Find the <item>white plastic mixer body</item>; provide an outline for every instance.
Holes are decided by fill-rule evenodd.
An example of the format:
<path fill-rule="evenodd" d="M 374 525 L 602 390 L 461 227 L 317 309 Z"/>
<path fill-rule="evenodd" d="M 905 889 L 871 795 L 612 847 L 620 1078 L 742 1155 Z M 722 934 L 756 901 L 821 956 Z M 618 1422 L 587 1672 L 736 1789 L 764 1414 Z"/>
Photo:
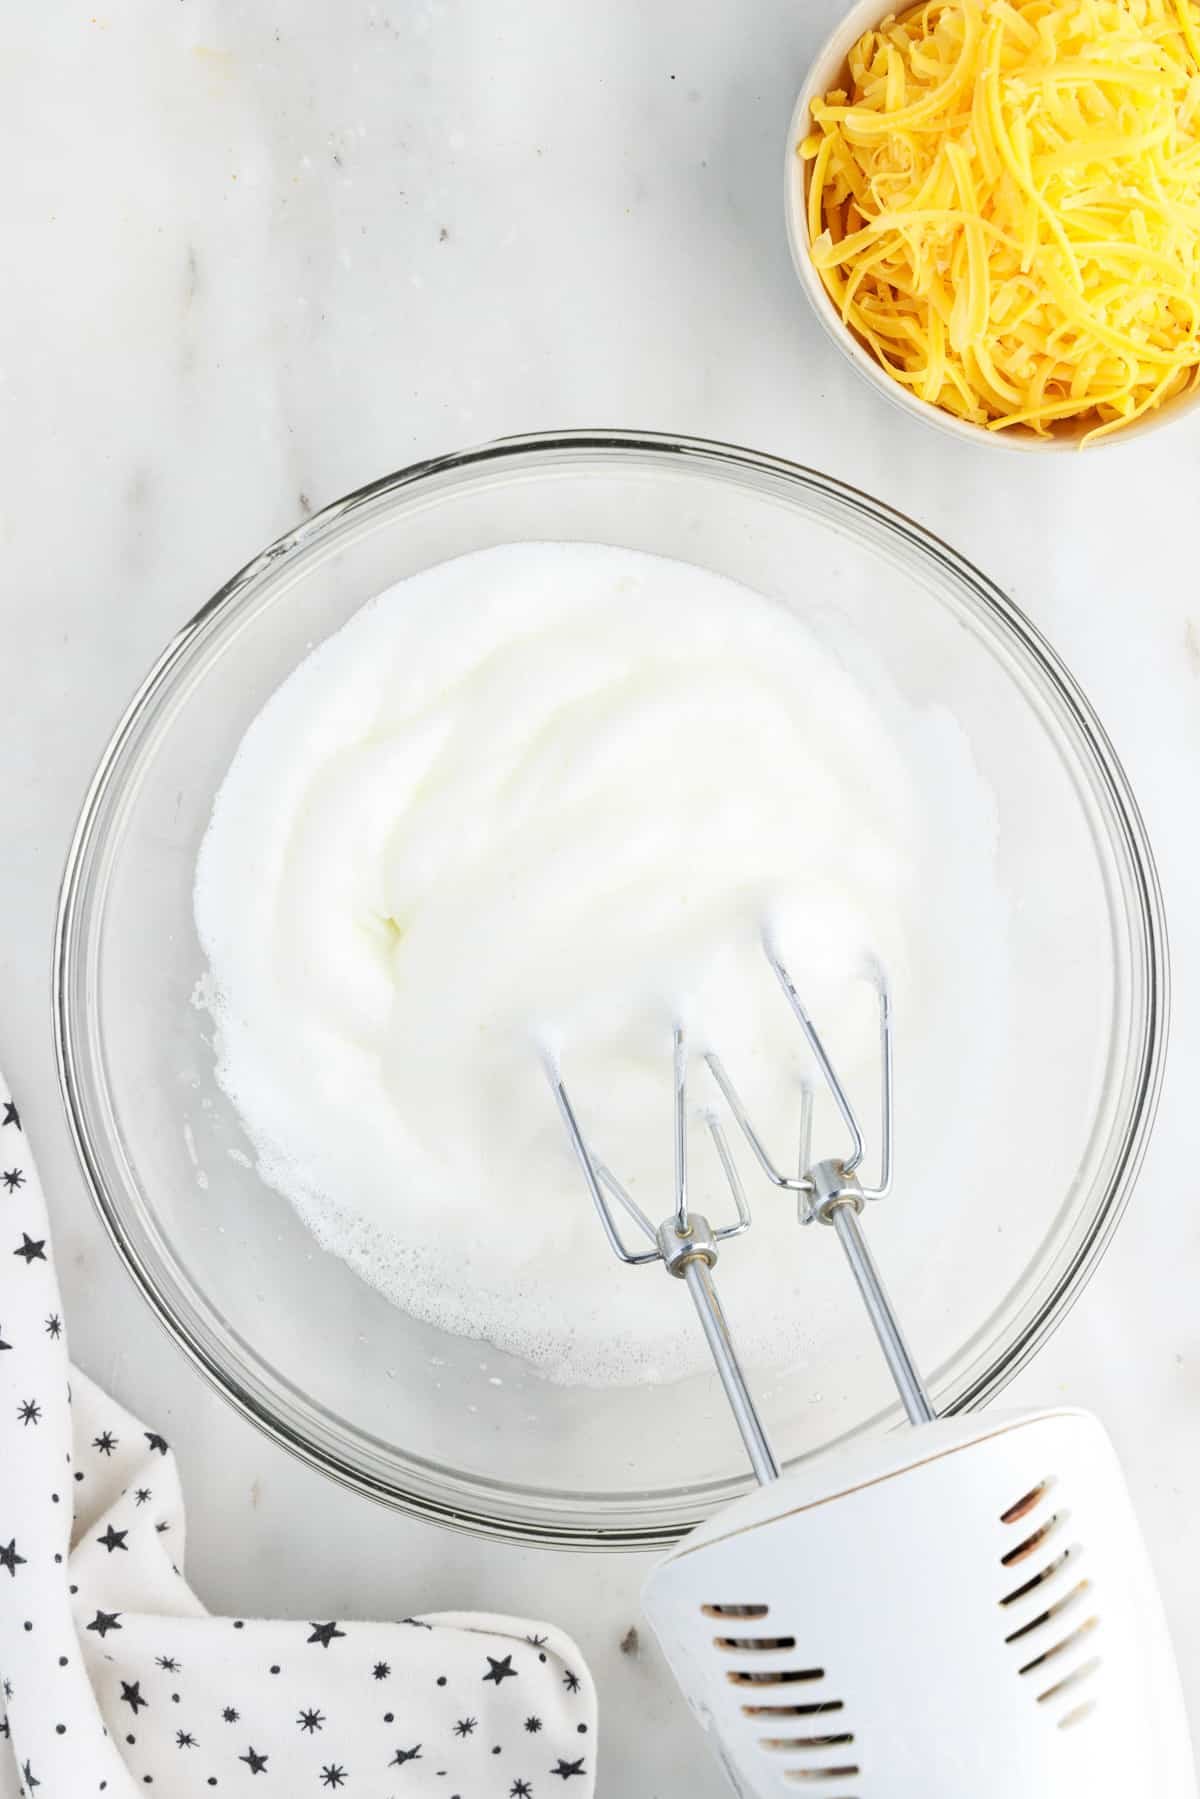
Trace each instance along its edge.
<path fill-rule="evenodd" d="M 1102 1427 L 1085 1413 L 1058 1412 L 938 1421 L 804 1463 L 723 1511 L 679 1544 L 648 1578 L 644 1606 L 678 1681 L 740 1795 L 797 1794 L 819 1799 L 1196 1799 L 1197 1788 L 1181 1691 L 1154 1578 L 1114 1451 Z"/>

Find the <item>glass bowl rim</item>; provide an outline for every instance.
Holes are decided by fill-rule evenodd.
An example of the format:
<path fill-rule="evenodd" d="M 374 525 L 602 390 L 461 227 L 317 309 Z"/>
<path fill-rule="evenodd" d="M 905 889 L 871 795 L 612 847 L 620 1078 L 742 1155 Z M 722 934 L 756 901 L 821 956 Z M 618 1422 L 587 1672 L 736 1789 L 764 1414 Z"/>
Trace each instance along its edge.
<path fill-rule="evenodd" d="M 1002 641 L 1014 642 L 1038 671 L 1047 695 L 1075 726 L 1074 754 L 1087 751 L 1108 803 L 1135 883 L 1127 922 L 1141 952 L 1146 994 L 1125 1133 L 1106 1189 L 1093 1204 L 1087 1227 L 1052 1286 L 1003 1353 L 951 1400 L 947 1415 L 976 1409 L 1003 1389 L 1061 1323 L 1099 1264 L 1130 1199 L 1151 1133 L 1162 1083 L 1168 1038 L 1170 979 L 1166 921 L 1159 879 L 1142 815 L 1115 749 L 1082 689 L 1040 631 L 1000 587 L 936 534 L 852 485 L 786 458 L 710 439 L 629 429 L 574 429 L 520 434 L 411 463 L 336 500 L 280 536 L 234 574 L 170 639 L 121 714 L 86 790 L 61 879 L 53 943 L 52 1020 L 59 1084 L 74 1150 L 94 1205 L 116 1251 L 161 1326 L 210 1384 L 243 1416 L 302 1461 L 347 1487 L 408 1514 L 467 1533 L 537 1547 L 622 1550 L 665 1548 L 679 1539 L 702 1516 L 665 1523 L 603 1523 L 496 1516 L 482 1501 L 489 1482 L 446 1471 L 457 1482 L 468 1481 L 478 1503 L 447 1502 L 375 1475 L 308 1437 L 266 1406 L 206 1349 L 172 1305 L 170 1277 L 161 1281 L 126 1231 L 121 1205 L 110 1189 L 81 1102 L 81 1049 L 71 1006 L 75 952 L 86 912 L 87 876 L 102 838 L 102 811 L 120 774 L 126 749 L 197 639 L 231 614 L 274 564 L 315 547 L 341 523 L 384 496 L 398 495 L 432 477 L 474 472 L 512 460 L 576 452 L 634 458 L 672 456 L 724 472 L 772 477 L 827 497 L 942 569 L 973 595 Z"/>

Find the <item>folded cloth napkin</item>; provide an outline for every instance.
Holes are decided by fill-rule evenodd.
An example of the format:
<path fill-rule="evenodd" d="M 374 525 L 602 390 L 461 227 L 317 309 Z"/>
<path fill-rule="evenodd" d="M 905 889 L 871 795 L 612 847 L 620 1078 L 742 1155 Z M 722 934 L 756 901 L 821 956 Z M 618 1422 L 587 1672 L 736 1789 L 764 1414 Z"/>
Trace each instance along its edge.
<path fill-rule="evenodd" d="M 552 1792 L 587 1799 L 594 1789 L 596 1704 L 593 1683 L 572 1641 L 551 1625 L 453 1612 L 374 1623 L 326 1619 L 286 1622 L 209 1616 L 183 1577 L 185 1518 L 177 1468 L 171 1448 L 70 1365 L 43 1192 L 12 1099 L 0 1079 L 0 1717 L 0 1799 L 81 1799 L 96 1792 L 123 1799 L 151 1788 L 170 1799 L 301 1798 L 337 1790 L 347 1799 L 544 1799 Z"/>

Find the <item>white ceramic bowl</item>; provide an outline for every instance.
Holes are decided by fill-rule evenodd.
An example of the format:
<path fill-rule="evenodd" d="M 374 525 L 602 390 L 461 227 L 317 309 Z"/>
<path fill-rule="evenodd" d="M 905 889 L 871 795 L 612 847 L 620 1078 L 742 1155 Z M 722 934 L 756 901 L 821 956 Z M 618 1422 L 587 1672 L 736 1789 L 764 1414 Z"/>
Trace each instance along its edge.
<path fill-rule="evenodd" d="M 796 146 L 811 130 L 811 103 L 839 84 L 853 44 L 867 31 L 901 8 L 879 4 L 879 0 L 856 0 L 815 56 L 800 92 L 789 125 L 785 161 L 785 212 L 790 249 L 800 282 L 825 330 L 854 367 L 874 388 L 902 410 L 964 442 L 985 443 L 1011 450 L 1045 452 L 1079 451 L 1081 431 L 1072 434 L 1066 430 L 1044 438 L 1025 428 L 997 432 L 961 419 L 917 397 L 891 377 L 845 325 L 812 260 L 806 210 L 807 167 L 796 154 Z M 1164 426 L 1200 405 L 1200 390 L 1189 389 L 1153 412 L 1090 446 L 1091 451 L 1117 443 L 1126 443 Z"/>

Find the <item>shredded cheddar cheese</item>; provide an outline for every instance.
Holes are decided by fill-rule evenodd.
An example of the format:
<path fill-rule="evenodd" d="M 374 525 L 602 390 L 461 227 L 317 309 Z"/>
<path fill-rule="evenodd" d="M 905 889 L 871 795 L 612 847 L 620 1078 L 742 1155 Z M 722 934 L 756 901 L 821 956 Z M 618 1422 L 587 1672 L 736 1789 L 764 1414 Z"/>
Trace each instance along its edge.
<path fill-rule="evenodd" d="M 990 429 L 1073 430 L 1085 441 L 1113 432 L 1200 380 L 1200 7 L 1195 0 L 928 0 L 862 36 L 848 58 L 848 86 L 812 104 L 813 130 L 796 148 L 808 166 L 808 227 L 812 259 L 844 321 L 890 375 L 921 399 Z"/>

